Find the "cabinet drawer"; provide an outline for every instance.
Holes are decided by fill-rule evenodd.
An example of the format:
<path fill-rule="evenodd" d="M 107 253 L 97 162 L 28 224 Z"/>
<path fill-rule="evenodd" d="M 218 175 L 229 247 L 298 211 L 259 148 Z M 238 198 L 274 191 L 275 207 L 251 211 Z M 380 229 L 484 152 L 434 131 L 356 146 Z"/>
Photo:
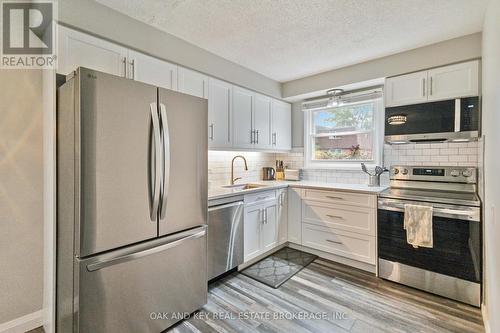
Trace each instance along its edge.
<path fill-rule="evenodd" d="M 310 200 L 347 205 L 351 205 L 374 208 L 376 207 L 376 195 L 336 191 L 315 190 L 305 189 L 303 193 L 303 199 Z"/>
<path fill-rule="evenodd" d="M 327 204 L 315 201 L 303 200 L 302 205 L 303 216 L 302 219 L 305 222 L 321 226 L 334 228 L 344 230 L 351 232 L 360 233 L 372 236 L 375 236 L 375 209 L 373 208 L 356 207 L 347 205 L 341 205 Z"/>
<path fill-rule="evenodd" d="M 249 194 L 244 196 L 244 200 L 245 204 L 248 204 L 255 203 L 272 199 L 276 199 L 276 193 L 275 189 L 270 191 L 264 191 L 252 194 Z"/>
<path fill-rule="evenodd" d="M 302 245 L 305 246 L 355 260 L 371 264 L 375 264 L 375 237 L 347 232 L 335 229 L 329 228 L 303 223 L 302 226 Z"/>

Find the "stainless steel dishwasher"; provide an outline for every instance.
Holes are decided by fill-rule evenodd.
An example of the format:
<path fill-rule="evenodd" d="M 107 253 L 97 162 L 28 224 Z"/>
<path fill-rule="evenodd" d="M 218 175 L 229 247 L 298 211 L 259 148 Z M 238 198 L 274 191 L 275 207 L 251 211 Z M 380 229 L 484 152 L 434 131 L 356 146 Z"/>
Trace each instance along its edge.
<path fill-rule="evenodd" d="M 213 200 L 209 200 L 208 229 L 207 233 L 208 243 L 207 265 L 208 269 L 208 280 L 211 280 L 220 275 L 236 267 L 243 262 L 244 256 L 244 228 L 243 221 L 244 215 L 243 213 L 244 209 L 243 196 L 234 196 L 226 198 Z"/>

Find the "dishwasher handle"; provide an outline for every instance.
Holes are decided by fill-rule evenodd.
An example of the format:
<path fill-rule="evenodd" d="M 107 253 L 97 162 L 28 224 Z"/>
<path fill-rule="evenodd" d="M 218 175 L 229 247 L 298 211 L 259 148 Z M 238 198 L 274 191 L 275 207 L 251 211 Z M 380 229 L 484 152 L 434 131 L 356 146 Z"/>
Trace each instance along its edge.
<path fill-rule="evenodd" d="M 236 201 L 238 202 L 233 202 L 231 203 L 214 206 L 210 207 L 208 210 L 208 212 L 216 211 L 217 210 L 224 209 L 232 207 L 244 205 L 244 202 L 242 201 Z"/>

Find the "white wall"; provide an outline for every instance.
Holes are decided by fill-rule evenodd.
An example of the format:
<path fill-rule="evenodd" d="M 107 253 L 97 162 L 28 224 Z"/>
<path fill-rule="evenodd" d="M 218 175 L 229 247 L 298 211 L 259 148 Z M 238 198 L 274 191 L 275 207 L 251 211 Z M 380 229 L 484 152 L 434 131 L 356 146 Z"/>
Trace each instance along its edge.
<path fill-rule="evenodd" d="M 38 70 L 0 70 L 0 209 L 0 332 L 12 325 L 7 323 L 22 317 L 29 321 L 34 321 L 37 326 L 41 324 L 42 295 L 43 279 L 43 162 L 42 129 L 42 72 Z M 24 316 L 35 313 L 36 318 Z"/>
<path fill-rule="evenodd" d="M 275 81 L 216 55 L 178 38 L 102 5 L 90 0 L 64 0 L 59 2 L 59 21 L 62 23 L 121 44 L 128 47 L 204 73 L 274 97 L 281 98 L 281 84 Z"/>
<path fill-rule="evenodd" d="M 500 141 L 500 20 L 500 0 L 491 0 L 487 11 L 483 31 L 483 52 L 482 73 L 483 79 L 482 83 L 483 101 L 482 105 L 483 113 L 483 130 L 485 142 L 484 164 L 485 170 L 484 234 L 485 250 L 485 285 L 486 325 L 491 333 L 500 332 L 500 220 L 500 178 L 498 174 L 500 167 L 499 145 Z"/>
<path fill-rule="evenodd" d="M 481 57 L 481 33 L 474 34 L 461 37 L 381 58 L 303 78 L 283 83 L 283 98 L 287 98 L 319 91 L 323 91 L 323 93 L 328 89 L 359 82 L 382 78 L 439 66 Z"/>

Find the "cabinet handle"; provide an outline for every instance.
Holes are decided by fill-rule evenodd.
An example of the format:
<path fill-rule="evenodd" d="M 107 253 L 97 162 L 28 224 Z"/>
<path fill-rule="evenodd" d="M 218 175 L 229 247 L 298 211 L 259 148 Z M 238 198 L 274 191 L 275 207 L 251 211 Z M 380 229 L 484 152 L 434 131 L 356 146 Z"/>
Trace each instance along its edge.
<path fill-rule="evenodd" d="M 250 133 L 250 143 L 253 144 L 255 140 L 254 139 L 254 130 L 251 130 Z"/>
<path fill-rule="evenodd" d="M 256 142 L 258 145 L 259 141 L 259 130 L 254 131 L 256 132 Z"/>
<path fill-rule="evenodd" d="M 127 61 L 125 57 L 122 58 L 123 70 L 123 77 L 125 77 L 126 79 L 127 75 Z"/>
<path fill-rule="evenodd" d="M 213 123 L 209 126 L 210 128 L 210 134 L 209 139 L 213 141 L 214 139 L 214 125 Z"/>
<path fill-rule="evenodd" d="M 341 219 L 345 219 L 343 217 L 339 216 L 331 215 L 327 214 L 326 216 L 332 218 Z"/>
<path fill-rule="evenodd" d="M 431 75 L 430 80 L 430 94 L 432 97 L 433 93 L 433 78 Z"/>
<path fill-rule="evenodd" d="M 274 132 L 273 135 L 273 145 L 276 145 L 277 140 L 276 139 L 276 135 L 277 137 L 276 132 Z"/>
<path fill-rule="evenodd" d="M 422 96 L 425 97 L 426 87 L 426 79 L 424 78 L 422 78 Z"/>
<path fill-rule="evenodd" d="M 133 59 L 130 61 L 131 71 L 131 79 L 134 80 L 135 80 L 135 59 Z"/>
<path fill-rule="evenodd" d="M 326 239 L 326 241 L 331 243 L 338 244 L 344 244 L 340 241 L 336 241 L 328 239 Z"/>
<path fill-rule="evenodd" d="M 344 200 L 344 198 L 335 196 L 326 196 L 327 198 L 332 199 L 340 200 Z"/>

